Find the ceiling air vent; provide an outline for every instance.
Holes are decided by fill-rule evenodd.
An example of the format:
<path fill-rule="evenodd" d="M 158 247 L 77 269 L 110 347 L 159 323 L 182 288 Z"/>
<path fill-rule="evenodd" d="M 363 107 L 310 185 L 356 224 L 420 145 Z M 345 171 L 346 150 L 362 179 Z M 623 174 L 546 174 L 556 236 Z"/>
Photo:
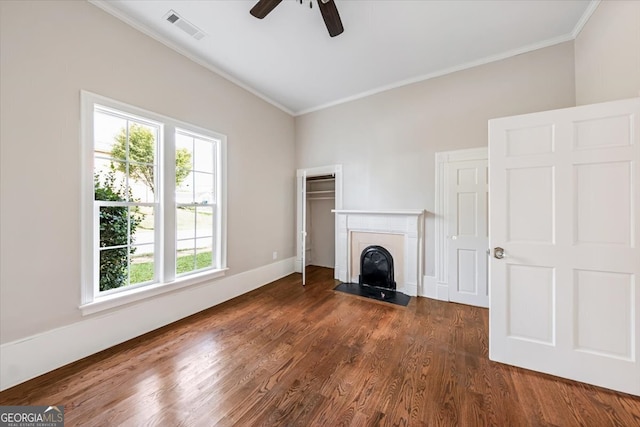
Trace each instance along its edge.
<path fill-rule="evenodd" d="M 174 11 L 170 10 L 164 17 L 169 23 L 173 24 L 177 27 L 197 40 L 200 40 L 205 37 L 205 33 L 194 25 L 189 22 L 183 18 Z"/>

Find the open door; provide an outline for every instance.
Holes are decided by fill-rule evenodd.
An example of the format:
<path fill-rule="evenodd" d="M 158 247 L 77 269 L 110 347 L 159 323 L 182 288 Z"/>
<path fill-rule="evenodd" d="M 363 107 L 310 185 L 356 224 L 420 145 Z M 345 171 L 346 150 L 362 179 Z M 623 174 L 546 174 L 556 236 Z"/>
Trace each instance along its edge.
<path fill-rule="evenodd" d="M 491 258 L 490 265 L 490 359 L 632 394 L 640 395 L 640 207 L 640 98 L 626 100 L 493 120 L 489 122 L 490 189 L 489 193 Z"/>
<path fill-rule="evenodd" d="M 306 176 L 306 171 L 302 171 L 302 179 L 300 199 L 302 200 L 302 218 L 301 225 L 302 227 L 299 238 L 300 238 L 302 251 L 301 258 L 302 285 L 305 286 L 306 284 L 306 251 L 307 229 L 307 200 L 306 187 L 307 183 Z"/>

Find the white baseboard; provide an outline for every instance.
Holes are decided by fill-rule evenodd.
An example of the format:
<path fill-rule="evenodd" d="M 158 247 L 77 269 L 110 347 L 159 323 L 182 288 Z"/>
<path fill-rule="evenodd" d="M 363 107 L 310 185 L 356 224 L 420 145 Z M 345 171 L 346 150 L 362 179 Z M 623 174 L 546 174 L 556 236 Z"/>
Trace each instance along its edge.
<path fill-rule="evenodd" d="M 420 295 L 425 297 L 443 301 L 449 301 L 449 294 L 448 283 L 438 282 L 436 276 L 423 276 L 424 292 Z"/>
<path fill-rule="evenodd" d="M 258 288 L 294 272 L 294 256 L 259 268 L 191 287 L 126 306 L 101 315 L 88 317 L 78 322 L 4 344 L 0 346 L 0 391 L 9 388 L 33 378 L 176 321 Z M 126 325 L 126 327 L 114 327 L 114 325 Z"/>
<path fill-rule="evenodd" d="M 415 283 L 407 283 L 404 285 L 404 289 L 400 289 L 402 292 L 409 296 L 413 296 L 414 297 L 418 296 L 418 285 Z"/>

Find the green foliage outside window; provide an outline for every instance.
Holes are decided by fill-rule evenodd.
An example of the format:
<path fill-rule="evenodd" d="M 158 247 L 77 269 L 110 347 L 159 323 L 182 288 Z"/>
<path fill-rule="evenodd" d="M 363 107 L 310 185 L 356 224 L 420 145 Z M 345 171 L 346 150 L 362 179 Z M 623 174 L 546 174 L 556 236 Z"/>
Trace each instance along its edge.
<path fill-rule="evenodd" d="M 105 248 L 120 245 L 126 245 L 126 247 L 111 249 L 101 249 L 100 254 L 100 278 L 99 282 L 100 292 L 128 285 L 128 255 L 133 255 L 136 248 L 129 245 L 133 242 L 133 237 L 138 226 L 143 219 L 137 208 L 130 208 L 119 206 L 100 207 L 99 219 L 100 223 L 100 247 Z M 127 201 L 127 192 L 123 187 L 116 188 L 115 179 L 115 171 L 112 170 L 103 176 L 102 182 L 98 174 L 94 175 L 94 182 L 95 200 L 106 201 Z M 129 242 L 129 236 L 131 236 L 131 242 Z"/>
<path fill-rule="evenodd" d="M 127 158 L 127 132 L 124 127 L 116 137 L 116 142 L 113 147 L 111 153 L 112 157 L 116 159 L 129 159 L 129 173 L 131 178 L 141 181 L 155 194 L 154 175 L 155 153 L 155 137 L 152 131 L 148 128 L 133 122 L 129 127 L 128 138 L 129 136 L 129 150 Z M 190 173 L 192 164 L 192 155 L 187 149 L 181 148 L 176 151 L 176 186 L 179 186 Z M 119 162 L 116 166 L 116 170 L 126 174 L 126 164 Z"/>

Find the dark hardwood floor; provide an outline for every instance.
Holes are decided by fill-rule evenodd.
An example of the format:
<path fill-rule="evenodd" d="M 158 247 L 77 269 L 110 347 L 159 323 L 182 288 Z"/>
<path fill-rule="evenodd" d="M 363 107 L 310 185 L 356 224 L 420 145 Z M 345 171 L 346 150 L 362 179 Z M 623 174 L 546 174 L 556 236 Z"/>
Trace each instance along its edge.
<path fill-rule="evenodd" d="M 0 405 L 65 405 L 66 426 L 118 425 L 199 426 L 342 426 L 395 425 L 426 426 L 640 426 L 640 398 L 492 362 L 488 358 L 488 310 L 414 297 L 406 308 L 334 292 L 333 270 L 310 267 L 307 287 L 300 286 L 300 275 L 292 275 L 250 293 L 0 393 Z"/>

